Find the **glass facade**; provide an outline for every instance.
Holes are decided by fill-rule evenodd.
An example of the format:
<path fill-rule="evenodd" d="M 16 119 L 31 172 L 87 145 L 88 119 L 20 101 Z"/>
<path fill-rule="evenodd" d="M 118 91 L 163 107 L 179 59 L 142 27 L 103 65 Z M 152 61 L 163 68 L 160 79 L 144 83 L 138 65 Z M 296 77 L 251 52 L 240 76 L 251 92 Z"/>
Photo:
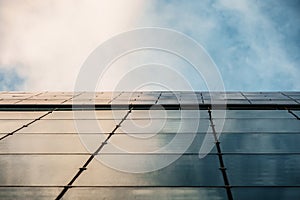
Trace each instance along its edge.
<path fill-rule="evenodd" d="M 195 92 L 157 92 L 104 92 L 94 93 L 42 92 L 38 93 L 4 92 L 0 93 L 0 199 L 258 199 L 300 199 L 300 92 Z M 199 151 L 207 145 L 206 152 Z"/>

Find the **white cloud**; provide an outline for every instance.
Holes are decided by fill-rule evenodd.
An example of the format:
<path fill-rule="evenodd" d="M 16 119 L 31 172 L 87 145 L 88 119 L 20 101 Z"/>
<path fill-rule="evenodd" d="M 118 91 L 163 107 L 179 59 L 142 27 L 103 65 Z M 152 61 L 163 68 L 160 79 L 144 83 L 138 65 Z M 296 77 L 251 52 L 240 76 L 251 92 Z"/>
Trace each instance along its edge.
<path fill-rule="evenodd" d="M 54 1 L 45 1 L 23 0 L 13 1 L 8 0 L 0 2 L 0 69 L 7 68 L 16 70 L 20 76 L 25 78 L 25 82 L 22 89 L 27 90 L 73 90 L 73 86 L 77 75 L 81 65 L 92 50 L 105 40 L 118 33 L 135 27 L 142 12 L 145 6 L 145 2 L 138 0 L 123 1 L 111 0 L 105 0 L 99 1 L 95 0 L 83 1 L 72 0 Z"/>
<path fill-rule="evenodd" d="M 295 33 L 299 24 L 294 15 L 290 14 L 291 10 L 282 1 L 263 1 L 254 3 L 250 0 L 226 0 L 212 1 L 209 0 L 205 1 L 193 1 L 191 4 L 184 1 L 166 2 L 168 1 L 157 1 L 157 3 L 152 9 L 153 13 L 148 21 L 148 23 L 154 26 L 166 26 L 183 32 L 193 37 L 205 47 L 213 58 L 223 75 L 223 79 L 228 90 L 293 90 L 300 89 L 300 80 L 298 77 L 300 71 L 297 58 L 297 53 L 291 51 L 297 44 L 296 38 L 287 38 L 293 32 Z M 285 20 L 283 21 L 279 18 L 274 18 L 271 12 L 281 13 Z M 287 44 L 286 40 L 294 40 L 296 42 Z M 287 24 L 289 24 L 289 29 L 281 29 Z"/>
<path fill-rule="evenodd" d="M 293 39 L 298 36 L 300 24 L 296 20 L 299 14 L 290 11 L 282 1 L 259 1 L 254 4 L 251 0 L 187 1 L 146 1 L 136 0 L 122 1 L 100 1 L 92 0 L 88 1 L 66 0 L 61 1 L 5 0 L 0 2 L 0 68 L 7 68 L 18 73 L 25 81 L 22 89 L 29 90 L 72 90 L 81 65 L 90 53 L 101 43 L 115 34 L 140 26 L 154 26 L 171 28 L 186 33 L 202 44 L 208 51 L 220 69 L 227 90 L 287 90 L 300 89 L 299 68 L 299 57 L 297 41 Z M 274 12 L 281 13 L 274 16 Z M 151 76 L 149 73 L 144 76 Z M 272 17 L 269 12 L 273 12 Z M 196 89 L 204 89 L 200 87 Z"/>

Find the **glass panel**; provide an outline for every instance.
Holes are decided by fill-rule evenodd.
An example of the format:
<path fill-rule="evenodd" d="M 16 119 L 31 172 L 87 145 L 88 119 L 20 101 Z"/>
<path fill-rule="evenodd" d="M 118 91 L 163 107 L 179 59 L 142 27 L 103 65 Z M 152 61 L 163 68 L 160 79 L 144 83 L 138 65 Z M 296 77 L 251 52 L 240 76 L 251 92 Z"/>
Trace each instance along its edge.
<path fill-rule="evenodd" d="M 145 200 L 162 199 L 178 199 L 199 200 L 199 197 L 201 197 L 201 200 L 222 200 L 227 198 L 225 190 L 221 188 L 173 188 L 169 187 L 155 188 L 148 188 L 150 187 L 144 188 L 137 187 L 123 188 L 97 188 L 92 187 L 88 188 L 72 188 L 63 196 L 67 199 L 79 200 L 84 199 L 97 199 L 101 196 L 101 199 L 117 200 L 124 199 L 141 199 Z"/>
<path fill-rule="evenodd" d="M 29 112 L 12 111 L 0 111 L 0 119 L 36 119 L 47 113 L 48 112 L 41 112 L 37 111 L 31 112 L 27 111 Z"/>
<path fill-rule="evenodd" d="M 201 99 L 197 100 L 198 99 L 193 100 L 185 99 L 187 100 L 182 99 L 178 102 L 181 104 L 202 104 L 202 100 Z"/>
<path fill-rule="evenodd" d="M 94 102 L 90 99 L 78 99 L 74 100 L 69 100 L 62 103 L 63 104 L 80 104 L 78 105 L 85 104 L 94 104 Z"/>
<path fill-rule="evenodd" d="M 296 94 L 298 95 L 287 95 L 290 97 L 297 100 L 300 100 L 300 93 Z"/>
<path fill-rule="evenodd" d="M 298 104 L 296 101 L 292 100 L 288 99 L 290 100 L 278 100 L 274 99 L 273 101 L 272 99 L 272 103 L 278 104 L 278 105 L 293 104 Z"/>
<path fill-rule="evenodd" d="M 153 172 L 143 173 L 128 173 L 119 171 L 102 164 L 100 161 L 94 159 L 92 163 L 89 166 L 87 171 L 81 175 L 74 185 L 103 186 L 219 186 L 223 185 L 223 180 L 219 168 L 218 158 L 214 155 L 209 155 L 202 159 L 199 159 L 198 155 L 184 155 L 170 165 L 162 169 Z M 135 157 L 132 155 L 118 155 L 100 155 L 101 159 L 119 161 L 131 167 L 135 167 Z M 145 162 L 138 163 L 138 165 L 145 165 L 153 163 L 172 155 L 150 155 L 140 154 L 139 158 L 143 158 Z"/>
<path fill-rule="evenodd" d="M 292 152 L 296 153 L 300 153 L 300 134 L 296 133 L 292 134 L 283 134 L 277 133 L 273 134 L 251 133 L 253 134 L 236 133 L 232 134 L 228 133 L 224 134 L 221 134 L 220 139 L 222 150 L 223 153 L 230 152 L 236 152 L 259 153 L 288 153 L 286 152 L 292 153 Z"/>
<path fill-rule="evenodd" d="M 300 186 L 300 173 L 299 169 L 300 163 L 300 159 L 299 155 L 223 155 L 224 160 L 228 175 L 230 184 L 236 186 L 240 185 L 245 186 Z"/>
<path fill-rule="evenodd" d="M 160 98 L 157 103 L 158 104 L 179 104 L 179 100 L 177 99 L 167 99 L 169 98 L 164 99 Z"/>
<path fill-rule="evenodd" d="M 156 100 L 133 100 L 135 101 L 130 101 L 130 104 L 152 104 L 150 105 L 155 104 Z M 113 104 L 116 102 L 111 103 Z"/>
<path fill-rule="evenodd" d="M 226 100 L 226 104 L 250 104 L 249 101 L 245 100 Z M 211 100 L 204 100 L 204 103 L 207 104 L 212 104 L 210 103 L 217 104 L 225 104 L 225 101 L 223 100 L 214 100 L 212 103 Z"/>
<path fill-rule="evenodd" d="M 0 198 L 4 200 L 22 200 L 26 199 L 37 200 L 42 200 L 55 199 L 59 193 L 62 189 L 63 188 L 56 187 L 58 188 L 50 187 L 0 187 Z"/>
<path fill-rule="evenodd" d="M 300 128 L 300 125 L 299 120 L 295 119 L 226 119 L 225 122 L 223 129 L 223 132 L 240 132 L 238 133 L 245 132 L 278 132 L 276 133 L 285 132 L 299 132 Z M 214 119 L 214 124 L 218 126 L 220 126 L 221 121 L 217 119 Z"/>
<path fill-rule="evenodd" d="M 292 110 L 292 112 L 298 116 L 299 119 L 300 117 L 300 110 Z"/>
<path fill-rule="evenodd" d="M 128 152 L 133 153 L 159 153 L 156 151 L 160 151 L 160 153 L 193 153 L 198 154 L 201 146 L 204 140 L 205 134 L 199 134 L 181 133 L 175 134 L 171 133 L 167 134 L 160 133 L 149 136 L 144 134 L 134 134 L 129 135 L 125 134 L 116 134 L 112 136 L 109 140 L 108 144 L 104 147 L 101 153 L 124 153 Z M 211 142 L 211 146 L 215 146 L 213 142 Z M 121 149 L 123 151 L 118 151 Z M 216 152 L 214 148 L 214 152 Z"/>
<path fill-rule="evenodd" d="M 204 118 L 209 118 L 208 111 L 206 110 L 200 110 L 196 111 L 190 110 L 133 110 L 131 114 L 128 117 L 128 118 L 133 119 L 146 119 L 153 118 L 151 119 L 160 118 L 179 118 L 177 119 L 184 118 L 199 118 L 197 117 Z"/>
<path fill-rule="evenodd" d="M 128 111 L 126 110 L 112 110 L 114 111 L 108 110 L 93 110 L 89 111 L 85 110 L 86 111 L 56 111 L 50 114 L 43 118 L 44 119 L 88 119 L 121 119 L 126 115 Z"/>
<path fill-rule="evenodd" d="M 26 98 L 39 94 L 39 93 L 22 92 L 21 92 L 8 92 L 4 93 L 1 93 L 0 96 L 1 98 L 10 99 L 22 99 Z"/>
<path fill-rule="evenodd" d="M 59 94 L 51 92 L 52 93 L 39 94 L 41 95 L 31 97 L 30 99 L 61 99 L 65 100 L 69 99 L 73 97 L 73 94 Z"/>
<path fill-rule="evenodd" d="M 280 188 L 276 187 L 277 188 L 271 188 L 255 187 L 253 188 L 233 188 L 231 189 L 233 196 L 234 199 L 253 200 L 253 199 L 257 200 L 276 199 L 284 200 L 299 199 L 300 195 L 300 188 L 288 188 L 284 187 Z"/>
<path fill-rule="evenodd" d="M 111 102 L 109 103 L 114 105 L 115 104 L 130 104 L 131 103 L 129 99 L 127 100 L 116 100 L 118 99 L 114 100 Z"/>
<path fill-rule="evenodd" d="M 0 99 L 0 104 L 15 104 L 15 103 L 20 101 L 21 100 L 13 99 L 2 99 L 1 101 Z"/>
<path fill-rule="evenodd" d="M 26 124 L 32 121 L 33 120 L 0 120 L 0 133 L 10 133 L 16 130 Z"/>
<path fill-rule="evenodd" d="M 84 133 L 110 133 L 115 127 L 119 122 L 116 120 L 117 121 L 111 120 L 59 120 L 38 120 L 29 126 L 17 132 L 22 133 L 79 133 L 77 132 Z"/>
<path fill-rule="evenodd" d="M 24 100 L 23 100 L 15 104 L 60 104 L 65 100 L 63 99 L 26 99 Z"/>
<path fill-rule="evenodd" d="M 110 100 L 106 99 L 98 99 L 94 100 L 90 99 L 80 99 L 73 101 L 74 100 L 69 100 L 63 103 L 64 104 L 89 104 L 93 105 L 100 104 L 105 104 L 105 105 L 109 103 Z"/>
<path fill-rule="evenodd" d="M 194 119 L 142 119 L 140 120 L 125 120 L 122 124 L 120 128 L 115 132 L 120 133 L 145 133 L 149 134 L 164 133 L 187 133 L 202 132 L 206 132 L 210 129 L 209 124 L 209 120 L 207 119 L 200 119 L 202 120 Z"/>
<path fill-rule="evenodd" d="M 55 155 L 46 155 L 42 156 L 36 155 L 0 155 L 0 185 L 22 185 L 26 186 L 33 185 L 63 185 L 67 184 L 78 170 L 79 167 L 83 165 L 88 156 L 83 156 L 75 155 L 77 156 Z"/>
<path fill-rule="evenodd" d="M 276 100 L 251 100 L 251 103 L 254 104 L 297 104 L 295 101 L 291 100 L 282 100 L 284 101 Z"/>
<path fill-rule="evenodd" d="M 286 110 L 224 110 L 212 110 L 212 115 L 213 119 L 216 118 L 223 118 L 224 113 L 226 113 L 226 118 L 295 118 Z"/>
<path fill-rule="evenodd" d="M 6 135 L 8 134 L 1 134 L 0 132 L 0 138 Z"/>
<path fill-rule="evenodd" d="M 67 134 L 69 135 L 59 134 L 52 135 L 46 134 L 15 134 L 14 136 L 8 137 L 1 141 L 0 150 L 1 153 L 60 153 L 86 153 L 87 151 L 84 146 L 82 142 L 77 134 Z M 85 134 L 85 141 L 89 139 L 90 140 L 98 143 L 98 147 L 101 143 L 103 139 L 97 134 Z"/>

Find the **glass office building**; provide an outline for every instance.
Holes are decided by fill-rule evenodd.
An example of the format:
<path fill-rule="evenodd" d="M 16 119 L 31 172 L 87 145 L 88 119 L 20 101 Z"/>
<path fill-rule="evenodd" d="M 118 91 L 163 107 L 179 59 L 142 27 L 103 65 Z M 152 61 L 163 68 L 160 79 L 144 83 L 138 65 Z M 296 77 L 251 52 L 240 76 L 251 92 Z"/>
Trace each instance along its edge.
<path fill-rule="evenodd" d="M 91 94 L 86 93 L 48 92 L 36 93 L 0 92 L 0 199 L 215 199 L 300 199 L 300 92 L 294 92 L 194 92 L 158 92 L 102 92 Z"/>

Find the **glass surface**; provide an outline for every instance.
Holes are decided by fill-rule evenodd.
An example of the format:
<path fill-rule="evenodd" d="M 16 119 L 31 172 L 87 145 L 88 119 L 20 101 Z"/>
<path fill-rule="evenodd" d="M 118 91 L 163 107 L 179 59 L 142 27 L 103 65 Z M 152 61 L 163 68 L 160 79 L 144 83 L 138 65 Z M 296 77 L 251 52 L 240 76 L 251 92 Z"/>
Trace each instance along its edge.
<path fill-rule="evenodd" d="M 198 99 L 193 100 L 185 99 L 187 100 L 181 99 L 179 101 L 180 104 L 202 104 L 202 100 L 200 99 L 196 100 Z"/>
<path fill-rule="evenodd" d="M 286 100 L 279 100 L 275 99 L 273 100 L 272 98 L 272 102 L 279 105 L 292 104 L 299 104 L 299 103 L 295 101 L 290 99 Z"/>
<path fill-rule="evenodd" d="M 70 104 L 68 105 L 72 104 L 70 105 L 77 104 L 75 105 L 80 104 L 78 105 L 85 104 L 94 104 L 94 102 L 90 99 L 74 99 L 76 100 L 72 99 L 67 101 L 62 102 L 62 104 Z"/>
<path fill-rule="evenodd" d="M 192 110 L 133 110 L 129 116 L 127 117 L 130 119 L 146 119 L 153 118 L 151 119 L 160 118 L 179 118 L 177 119 L 186 118 L 209 118 L 208 111 L 206 110 L 200 110 L 196 111 Z"/>
<path fill-rule="evenodd" d="M 62 103 L 65 104 L 80 104 L 78 105 L 83 104 L 92 104 L 90 105 L 102 104 L 106 105 L 109 104 L 110 100 L 106 99 L 94 99 L 96 100 L 88 99 L 80 99 L 73 101 L 74 100 L 69 100 Z"/>
<path fill-rule="evenodd" d="M 14 135 L 6 138 L 0 142 L 0 152 L 3 153 L 86 153 L 87 151 L 84 146 L 78 134 L 57 134 L 53 135 L 49 134 L 14 134 Z M 96 134 L 85 134 L 85 141 L 89 139 L 89 140 L 98 143 L 98 147 L 101 143 L 103 139 Z"/>
<path fill-rule="evenodd" d="M 223 114 L 225 111 L 226 115 L 226 118 L 238 118 L 236 119 L 245 118 L 294 118 L 294 116 L 290 114 L 287 110 L 225 110 L 227 111 L 221 110 L 212 110 L 212 117 L 213 119 L 218 118 L 224 118 Z"/>
<path fill-rule="evenodd" d="M 255 187 L 253 188 L 233 188 L 231 189 L 233 196 L 234 199 L 253 200 L 253 199 L 258 200 L 264 200 L 271 199 L 276 200 L 274 199 L 283 200 L 293 200 L 300 199 L 300 188 L 293 188 L 289 187 L 281 188 L 269 188 L 259 187 Z"/>
<path fill-rule="evenodd" d="M 231 152 L 236 152 L 259 153 L 300 153 L 300 133 L 285 134 L 275 133 L 274 134 L 270 133 L 265 134 L 261 133 L 235 133 L 231 134 L 227 133 L 225 134 L 221 134 L 219 141 L 221 142 L 222 153 Z"/>
<path fill-rule="evenodd" d="M 296 186 L 300 186 L 300 173 L 299 169 L 300 163 L 300 155 L 222 155 L 226 166 L 230 184 L 236 186 Z"/>
<path fill-rule="evenodd" d="M 292 112 L 298 116 L 299 119 L 300 117 L 300 110 L 292 110 Z"/>
<path fill-rule="evenodd" d="M 116 133 L 145 133 L 149 134 L 164 133 L 186 133 L 201 132 L 205 132 L 210 131 L 209 120 L 207 119 L 168 119 L 140 119 L 135 120 L 126 120 L 122 123 L 120 128 L 117 129 Z"/>
<path fill-rule="evenodd" d="M 32 185 L 36 186 L 43 185 L 50 186 L 63 185 L 67 184 L 78 170 L 79 167 L 82 166 L 85 161 L 88 157 L 87 155 L 83 156 L 79 155 L 74 156 L 66 155 L 44 155 L 42 156 L 38 155 L 0 155 L 0 186 L 13 185 L 20 185 L 27 186 Z"/>
<path fill-rule="evenodd" d="M 259 97 L 264 96 L 268 96 L 270 95 L 277 96 L 281 97 L 279 96 L 285 96 L 280 92 L 242 92 L 242 94 L 244 94 L 246 96 L 255 96 Z"/>
<path fill-rule="evenodd" d="M 131 103 L 129 104 L 151 104 L 151 105 L 155 104 L 156 100 L 133 100 L 129 102 Z M 116 102 L 111 103 L 113 104 Z"/>
<path fill-rule="evenodd" d="M 23 100 L 19 102 L 15 103 L 18 104 L 60 104 L 64 101 L 66 100 L 62 99 L 26 99 L 24 100 Z"/>
<path fill-rule="evenodd" d="M 226 104 L 250 104 L 249 101 L 245 100 L 226 100 Z M 216 100 L 214 99 L 212 103 L 211 100 L 208 100 L 204 99 L 204 103 L 207 104 L 212 104 L 210 103 L 217 104 L 225 104 L 225 101 L 224 100 L 220 100 L 216 99 Z"/>
<path fill-rule="evenodd" d="M 167 99 L 169 98 L 164 99 L 160 98 L 157 103 L 158 104 L 179 104 L 179 100 L 177 99 Z"/>
<path fill-rule="evenodd" d="M 0 187 L 0 198 L 4 200 L 22 200 L 26 199 L 35 200 L 42 200 L 55 199 L 59 193 L 62 189 L 63 188 L 55 187 Z"/>
<path fill-rule="evenodd" d="M 38 94 L 40 93 L 34 92 L 36 93 L 26 92 L 1 92 L 0 94 L 0 98 L 11 99 L 15 98 L 20 99 L 21 99 L 27 98 Z"/>
<path fill-rule="evenodd" d="M 299 100 L 300 100 L 300 94 L 298 93 L 296 94 L 288 94 L 288 96 L 294 99 Z"/>
<path fill-rule="evenodd" d="M 43 118 L 44 119 L 121 119 L 126 115 L 128 111 L 126 110 L 112 110 L 114 111 L 108 110 L 95 110 L 87 111 L 89 110 L 85 110 L 83 111 L 55 111 L 48 115 Z"/>
<path fill-rule="evenodd" d="M 60 94 L 52 93 L 52 92 L 48 94 L 46 93 L 47 94 L 42 94 L 28 98 L 31 99 L 61 99 L 65 100 L 69 99 L 73 97 L 73 94 Z"/>
<path fill-rule="evenodd" d="M 24 110 L 24 112 L 18 111 L 0 111 L 0 119 L 36 119 L 47 113 L 47 112 L 36 111 L 32 112 L 32 111 L 25 112 Z"/>
<path fill-rule="evenodd" d="M 16 104 L 14 103 L 21 101 L 17 99 L 2 99 L 1 101 L 0 99 L 0 104 Z"/>
<path fill-rule="evenodd" d="M 38 120 L 29 126 L 17 132 L 20 133 L 63 133 L 61 134 L 68 133 L 110 133 L 116 126 L 116 124 L 118 124 L 120 120 L 75 120 L 77 121 L 71 120 Z"/>
<path fill-rule="evenodd" d="M 8 134 L 0 134 L 0 138 L 1 138 L 7 135 Z M 2 142 L 3 141 L 4 141 L 5 138 L 2 139 L 2 141 L 0 140 L 0 145 Z M 9 134 L 8 137 L 10 136 Z"/>
<path fill-rule="evenodd" d="M 126 105 L 130 104 L 131 104 L 131 103 L 130 99 L 126 100 L 120 100 L 117 99 L 113 100 L 113 101 L 108 104 L 110 104 L 114 105 L 115 104 L 128 104 Z"/>
<path fill-rule="evenodd" d="M 132 135 L 122 134 L 116 134 L 112 136 L 109 140 L 108 144 L 104 147 L 100 153 L 114 153 L 117 151 L 116 148 L 123 150 L 118 152 L 124 153 L 128 152 L 133 153 L 153 153 L 157 154 L 159 150 L 164 153 L 191 153 L 198 154 L 201 146 L 203 142 L 205 135 L 200 133 L 196 134 L 186 133 L 179 133 L 178 135 L 171 133 L 167 134 L 160 133 L 149 136 L 144 134 L 136 134 Z M 168 145 L 169 145 L 167 149 L 162 149 Z M 211 152 L 216 152 L 215 149 Z M 210 144 L 214 146 L 213 142 Z"/>
<path fill-rule="evenodd" d="M 299 120 L 295 119 L 277 119 L 273 118 L 275 119 L 226 119 L 225 122 L 223 129 L 223 132 L 275 132 L 299 132 L 300 128 L 300 125 Z M 221 121 L 219 119 L 215 119 L 213 120 L 215 125 L 220 126 Z"/>
<path fill-rule="evenodd" d="M 10 133 L 16 130 L 26 124 L 27 124 L 33 120 L 0 120 L 0 133 Z"/>
<path fill-rule="evenodd" d="M 263 95 L 246 95 L 246 97 L 250 100 L 271 100 L 269 99 L 274 100 L 290 100 L 289 98 L 281 94 L 267 94 Z"/>
<path fill-rule="evenodd" d="M 252 104 L 296 104 L 298 103 L 292 100 L 285 100 L 279 101 L 281 100 L 250 100 Z"/>
<path fill-rule="evenodd" d="M 72 188 L 65 194 L 64 198 L 67 199 L 81 200 L 82 199 L 100 199 L 98 198 L 105 199 L 113 200 L 128 199 L 136 199 L 151 200 L 158 199 L 156 200 L 163 199 L 178 199 L 199 200 L 199 198 L 202 200 L 222 200 L 227 199 L 225 189 L 219 188 L 174 188 L 170 187 L 154 188 L 149 187 L 145 188 L 136 187 L 124 188 L 102 188 L 88 187 L 86 188 Z"/>
<path fill-rule="evenodd" d="M 118 186 L 219 186 L 223 185 L 223 180 L 219 168 L 218 158 L 214 155 L 209 155 L 202 159 L 199 159 L 198 155 L 183 155 L 173 163 L 165 168 L 153 172 L 143 173 L 138 173 L 136 174 L 123 172 L 116 170 L 104 165 L 99 161 L 95 159 L 90 164 L 87 171 L 78 178 L 74 184 L 78 186 Z M 132 155 L 125 155 L 99 155 L 104 159 L 108 159 L 125 160 L 127 164 L 133 167 L 132 161 L 134 162 Z M 156 162 L 168 155 L 142 155 L 146 163 L 140 162 L 139 165 L 148 164 L 152 162 Z"/>

